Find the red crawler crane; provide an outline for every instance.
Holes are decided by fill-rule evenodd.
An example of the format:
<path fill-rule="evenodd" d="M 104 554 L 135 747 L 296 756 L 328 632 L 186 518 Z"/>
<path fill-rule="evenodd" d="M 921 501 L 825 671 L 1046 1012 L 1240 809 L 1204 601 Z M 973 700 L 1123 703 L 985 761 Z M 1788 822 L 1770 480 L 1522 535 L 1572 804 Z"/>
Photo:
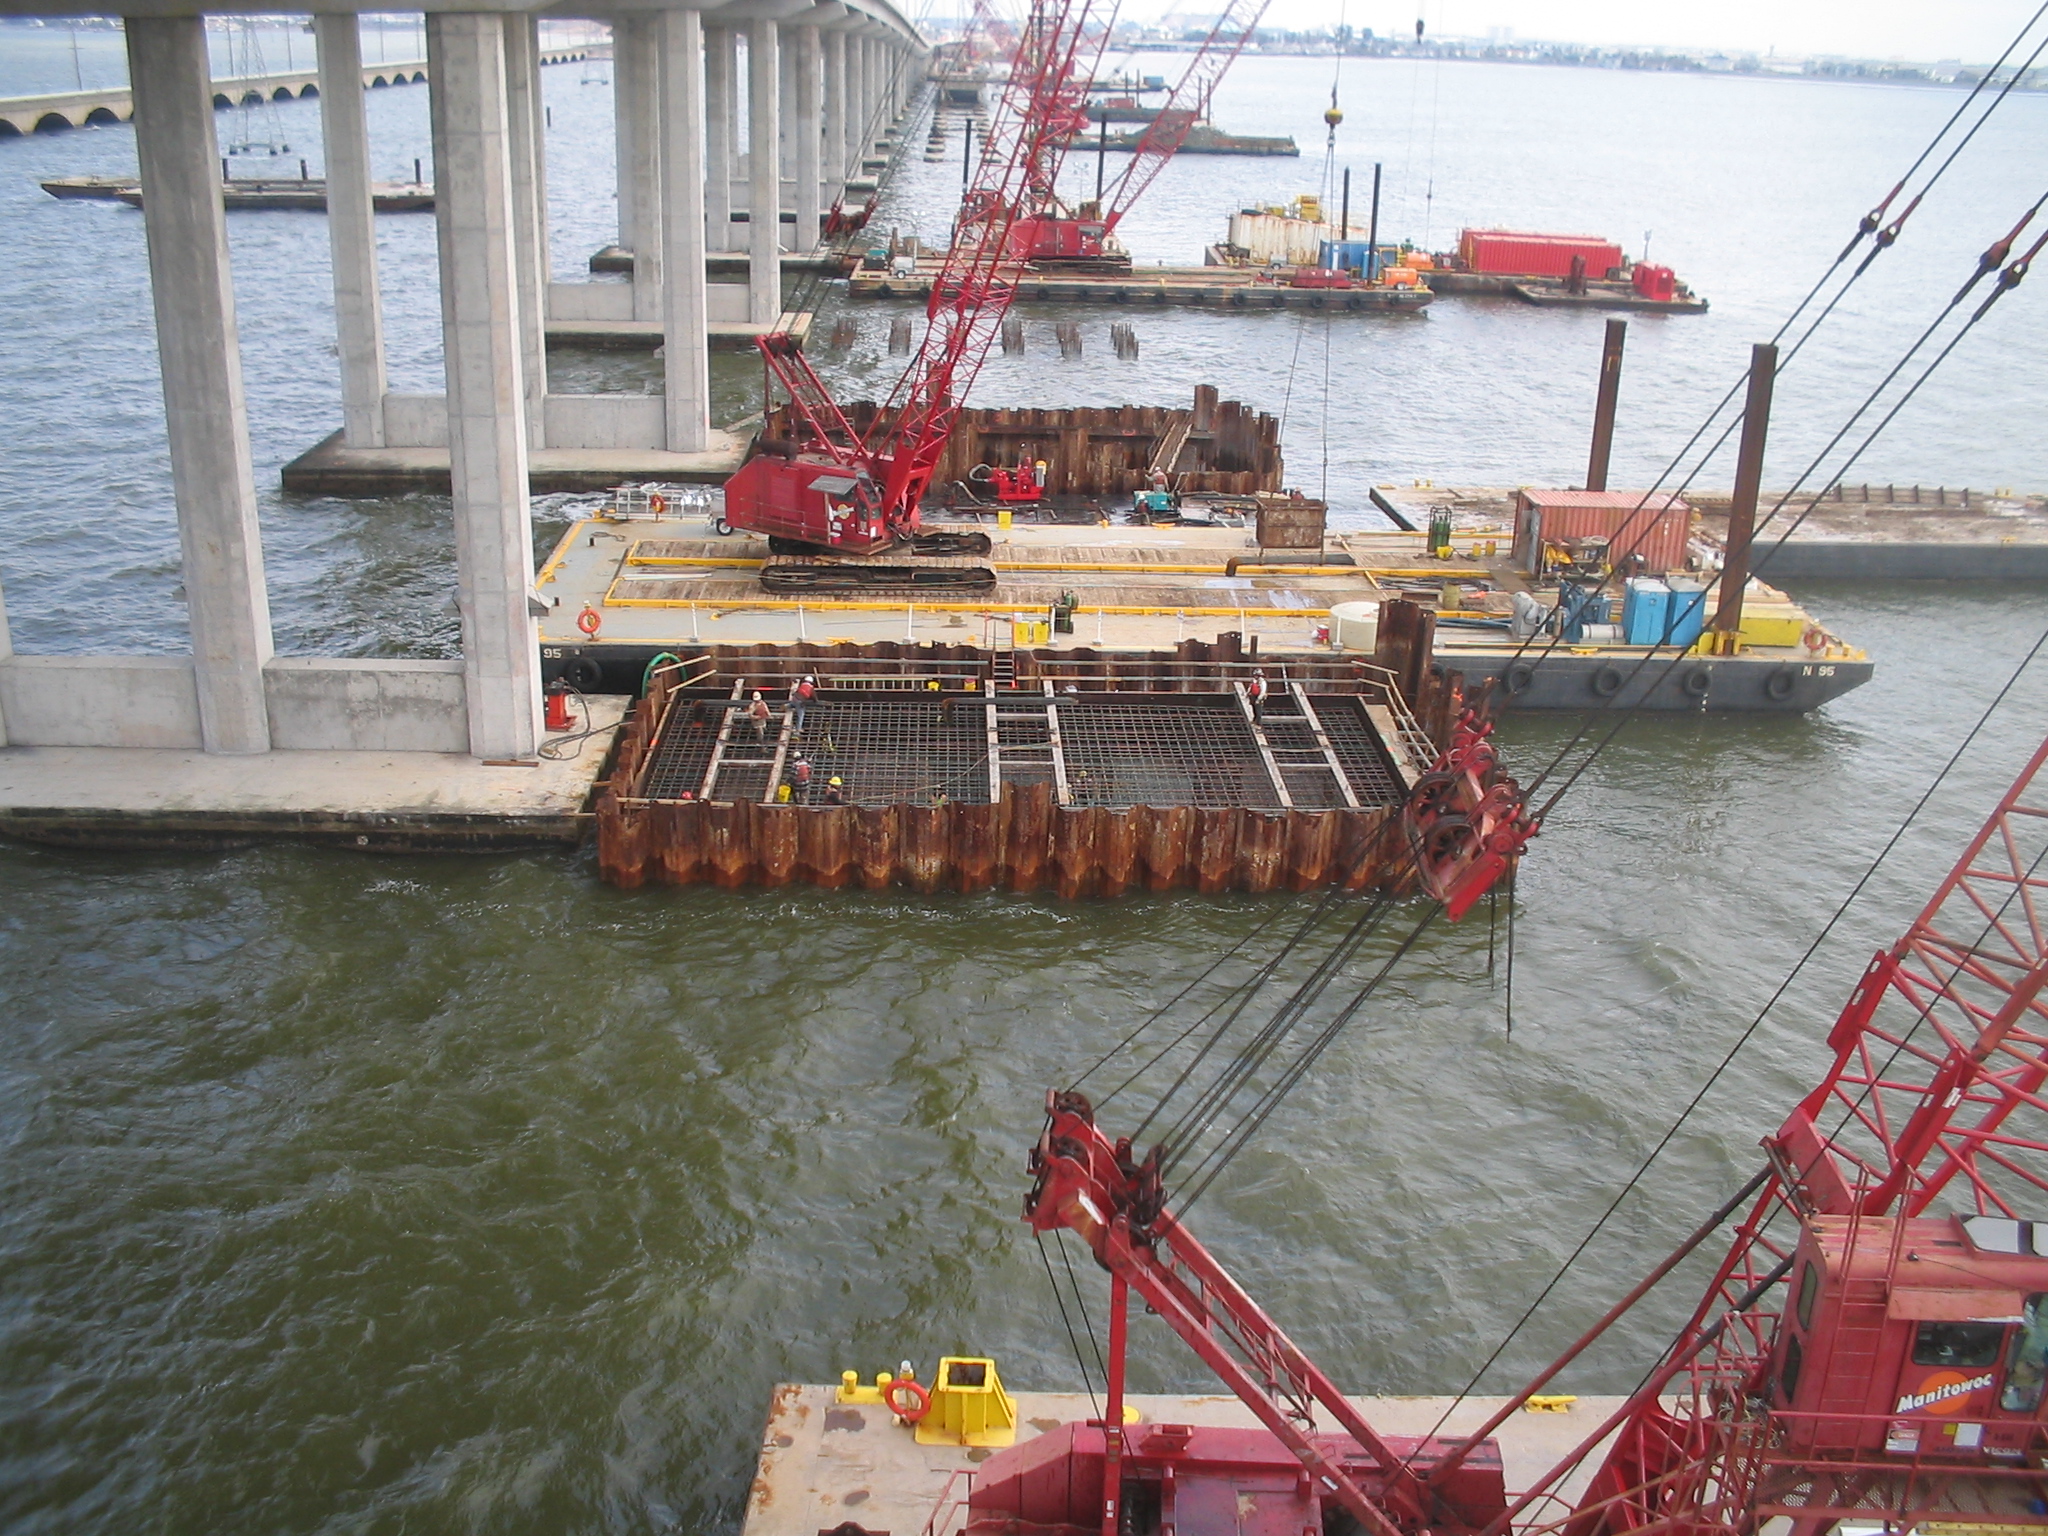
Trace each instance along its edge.
<path fill-rule="evenodd" d="M 1832 1067 L 1765 1143 L 1766 1168 L 1557 1361 L 1469 1437 L 1382 1437 L 1218 1265 L 1169 1210 L 1157 1159 L 1103 1134 L 1081 1094 L 1051 1094 L 1024 1212 L 1036 1230 L 1074 1229 L 1111 1274 L 1109 1397 L 1104 1419 L 1064 1426 L 984 1462 L 968 1506 L 968 1531 L 1026 1530 L 1063 1536 L 1293 1536 L 1342 1529 L 1344 1514 L 1373 1536 L 1750 1536 L 1782 1517 L 1792 1536 L 1817 1536 L 1850 1519 L 1890 1531 L 2048 1529 L 2042 1470 L 2048 1466 L 2048 1219 L 2048 1130 L 2048 784 L 2036 795 L 2045 742 L 1903 938 L 1874 960 L 1829 1033 Z M 1676 1342 L 1636 1392 L 1556 1467 L 1510 1498 L 1492 1432 L 1737 1212 L 1735 1238 Z M 1134 1289 L 1259 1417 L 1263 1430 L 1123 1424 L 1125 1312 Z M 1607 1446 L 1583 1493 L 1565 1488 Z"/>
<path fill-rule="evenodd" d="M 960 412 L 961 403 L 1000 331 L 1020 264 L 1010 253 L 1014 210 L 1042 199 L 1057 179 L 1066 140 L 1065 127 L 1079 94 L 1077 66 L 1102 33 L 1089 25 L 1090 0 L 1035 0 L 993 120 L 1002 153 L 987 155 L 969 201 L 985 212 L 967 236 L 955 238 L 927 305 L 928 325 L 919 351 L 864 431 L 855 427 L 785 331 L 758 339 L 769 378 L 787 394 L 799 429 L 793 439 L 768 443 L 727 482 L 725 518 L 733 527 L 766 533 L 776 547 L 872 554 L 918 536 L 918 506 Z M 991 571 L 960 571 L 963 584 L 990 585 Z M 939 567 L 921 574 L 937 578 L 952 568 Z"/>

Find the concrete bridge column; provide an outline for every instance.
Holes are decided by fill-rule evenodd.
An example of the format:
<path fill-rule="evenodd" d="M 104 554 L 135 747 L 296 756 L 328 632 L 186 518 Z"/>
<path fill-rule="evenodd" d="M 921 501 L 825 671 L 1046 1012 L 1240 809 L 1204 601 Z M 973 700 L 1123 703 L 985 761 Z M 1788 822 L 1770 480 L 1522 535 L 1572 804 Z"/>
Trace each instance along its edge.
<path fill-rule="evenodd" d="M 823 94 L 820 205 L 827 208 L 840 202 L 849 173 L 845 168 L 845 152 L 847 100 L 846 89 L 846 33 L 835 26 L 823 32 Z"/>
<path fill-rule="evenodd" d="M 545 322 L 549 267 L 543 121 L 537 20 L 529 14 L 504 15 L 508 122 L 512 199 L 512 240 L 518 292 L 518 313 L 528 449 L 545 446 L 544 402 L 547 389 Z"/>
<path fill-rule="evenodd" d="M 384 445 L 383 398 L 388 388 L 383 338 L 358 17 L 346 14 L 314 17 L 338 349 L 342 388 L 344 441 L 350 448 L 375 448 Z"/>
<path fill-rule="evenodd" d="M 707 309 L 705 258 L 704 87 L 703 29 L 699 11 L 669 10 L 657 13 L 660 48 L 661 205 L 664 223 L 664 351 L 667 447 L 674 452 L 702 452 L 710 445 Z"/>
<path fill-rule="evenodd" d="M 877 44 L 874 38 L 865 36 L 859 39 L 858 77 L 860 82 L 861 154 L 864 159 L 871 154 L 878 127 L 879 96 L 876 86 L 875 57 Z"/>
<path fill-rule="evenodd" d="M 614 77 L 619 109 L 631 119 L 630 127 L 622 131 L 621 146 L 626 153 L 619 166 L 622 209 L 628 206 L 627 186 L 630 182 L 630 247 L 634 254 L 634 315 L 637 320 L 662 319 L 661 253 L 662 217 L 659 200 L 659 163 L 660 133 L 657 120 L 660 50 L 658 17 L 651 13 L 636 13 L 620 17 L 615 23 Z"/>
<path fill-rule="evenodd" d="M 748 39 L 749 65 L 749 323 L 772 325 L 782 309 L 779 251 L 781 190 L 780 175 L 780 43 L 778 22 L 759 17 L 751 22 Z"/>
<path fill-rule="evenodd" d="M 732 183 L 735 166 L 735 129 L 737 121 L 737 32 L 728 26 L 705 28 L 704 72 L 705 84 L 705 212 L 707 249 L 722 252 L 732 249 Z"/>
<path fill-rule="evenodd" d="M 271 746 L 262 670 L 274 650 L 253 479 L 205 34 L 198 16 L 130 17 L 125 23 L 146 236 L 203 747 L 212 753 L 261 753 Z"/>
<path fill-rule="evenodd" d="M 514 201 L 503 17 L 497 14 L 427 14 L 432 140 L 437 173 L 437 231 L 444 341 L 449 449 L 470 752 L 485 758 L 529 758 L 538 746 L 540 717 L 537 634 L 531 608 L 532 544 L 514 223 Z"/>
<path fill-rule="evenodd" d="M 819 245 L 822 130 L 822 56 L 820 28 L 806 25 L 796 28 L 794 55 L 794 163 L 793 167 L 795 223 L 791 249 L 807 253 Z"/>

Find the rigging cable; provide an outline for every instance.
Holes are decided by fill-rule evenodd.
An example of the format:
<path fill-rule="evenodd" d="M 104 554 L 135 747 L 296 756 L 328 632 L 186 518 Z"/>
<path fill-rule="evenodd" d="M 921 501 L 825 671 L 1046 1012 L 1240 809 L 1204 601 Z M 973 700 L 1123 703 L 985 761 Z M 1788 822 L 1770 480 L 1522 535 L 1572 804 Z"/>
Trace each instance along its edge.
<path fill-rule="evenodd" d="M 1609 1203 L 1499 1343 L 1449 1405 L 1430 1434 L 1438 1433 L 1458 1406 L 1470 1396 L 1483 1378 L 1592 1244 L 1765 1021 L 1873 879 L 2048 642 L 2048 628 L 2039 635 L 1856 882 L 1741 1034 Z"/>

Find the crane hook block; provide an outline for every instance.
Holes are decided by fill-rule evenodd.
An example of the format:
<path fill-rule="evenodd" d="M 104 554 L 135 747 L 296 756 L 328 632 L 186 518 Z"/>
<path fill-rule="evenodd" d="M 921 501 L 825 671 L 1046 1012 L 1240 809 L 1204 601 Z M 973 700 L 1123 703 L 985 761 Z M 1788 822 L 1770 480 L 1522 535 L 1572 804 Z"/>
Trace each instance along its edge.
<path fill-rule="evenodd" d="M 1443 905 L 1447 918 L 1457 921 L 1509 870 L 1540 826 L 1529 815 L 1515 780 L 1498 772 L 1497 753 L 1488 739 L 1494 726 L 1468 708 L 1456 724 L 1451 743 L 1417 781 L 1402 812 L 1403 827 L 1422 888 Z"/>

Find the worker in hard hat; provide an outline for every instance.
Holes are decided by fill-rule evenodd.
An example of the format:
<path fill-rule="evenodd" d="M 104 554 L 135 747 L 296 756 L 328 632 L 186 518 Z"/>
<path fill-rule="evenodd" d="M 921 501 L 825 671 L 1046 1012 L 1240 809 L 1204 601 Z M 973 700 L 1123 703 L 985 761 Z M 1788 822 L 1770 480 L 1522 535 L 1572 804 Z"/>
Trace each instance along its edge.
<path fill-rule="evenodd" d="M 771 711 L 761 692 L 757 690 L 752 692 L 750 704 L 747 713 L 757 733 L 757 741 L 765 742 Z"/>
<path fill-rule="evenodd" d="M 829 779 L 822 796 L 823 802 L 828 805 L 843 805 L 847 803 L 843 779 L 835 775 Z"/>
<path fill-rule="evenodd" d="M 1255 724 L 1262 722 L 1263 704 L 1266 696 L 1267 684 L 1262 670 L 1255 669 L 1249 681 L 1245 686 L 1245 692 L 1251 708 L 1252 719 Z"/>

